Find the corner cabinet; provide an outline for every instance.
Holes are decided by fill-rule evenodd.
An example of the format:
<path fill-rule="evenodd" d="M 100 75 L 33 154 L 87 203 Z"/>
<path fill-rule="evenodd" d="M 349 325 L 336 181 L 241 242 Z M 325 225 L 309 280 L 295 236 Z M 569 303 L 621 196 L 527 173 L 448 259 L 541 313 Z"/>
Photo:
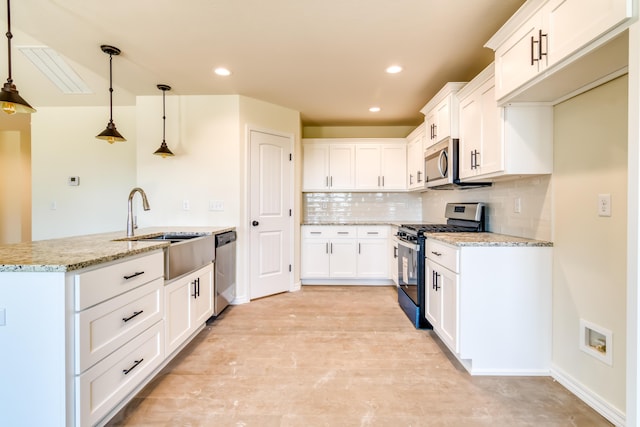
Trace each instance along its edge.
<path fill-rule="evenodd" d="M 552 248 L 544 246 L 454 246 L 429 238 L 426 242 L 425 303 L 427 320 L 433 325 L 434 331 L 454 355 L 472 375 L 548 375 L 551 357 L 551 280 Z"/>
<path fill-rule="evenodd" d="M 348 138 L 344 139 L 332 138 L 324 139 L 303 139 L 303 192 L 324 191 L 402 191 L 406 190 L 406 140 L 402 138 Z"/>
<path fill-rule="evenodd" d="M 306 225 L 302 227 L 301 262 L 301 278 L 305 284 L 313 284 L 317 283 L 330 284 L 334 279 L 337 283 L 344 284 L 350 281 L 358 281 L 358 285 L 368 281 L 388 284 L 390 279 L 389 264 L 389 226 L 315 225 Z"/>
<path fill-rule="evenodd" d="M 609 53 L 604 60 L 593 60 L 573 71 L 574 79 L 552 74 L 576 60 L 580 60 L 595 52 L 594 57 L 603 52 L 595 53 L 598 49 L 623 31 L 632 16 L 632 0 L 591 0 L 586 7 L 583 0 L 528 0 L 485 46 L 495 50 L 496 76 L 496 99 L 502 103 L 510 100 L 525 101 L 552 101 L 621 68 L 624 60 L 617 55 L 615 61 Z M 521 97 L 522 92 L 532 88 L 529 82 L 549 77 L 560 77 L 552 84 L 533 90 Z"/>
<path fill-rule="evenodd" d="M 459 173 L 462 181 L 515 177 L 523 175 L 551 174 L 553 166 L 553 112 L 551 106 L 539 104 L 509 104 L 499 108 L 495 98 L 494 64 L 491 64 L 463 88 L 458 93 L 460 104 Z"/>

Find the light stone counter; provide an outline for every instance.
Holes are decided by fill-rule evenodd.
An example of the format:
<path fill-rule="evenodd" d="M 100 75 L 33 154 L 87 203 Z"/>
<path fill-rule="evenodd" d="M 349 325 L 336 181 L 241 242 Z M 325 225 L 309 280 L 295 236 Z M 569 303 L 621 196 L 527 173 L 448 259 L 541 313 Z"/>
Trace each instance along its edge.
<path fill-rule="evenodd" d="M 135 237 L 127 238 L 125 231 L 37 241 L 0 245 L 0 272 L 62 272 L 76 270 L 142 253 L 160 249 L 169 246 L 169 242 L 165 241 L 149 242 L 131 241 L 143 237 L 152 237 L 167 233 L 200 233 L 204 235 L 217 234 L 235 229 L 232 227 L 156 227 L 135 230 Z"/>
<path fill-rule="evenodd" d="M 512 247 L 525 247 L 529 246 L 538 247 L 552 247 L 553 243 L 551 242 L 493 233 L 487 232 L 474 232 L 468 233 L 464 232 L 462 233 L 425 233 L 427 239 L 432 239 L 456 246 L 482 246 L 487 247 L 491 246 Z"/>

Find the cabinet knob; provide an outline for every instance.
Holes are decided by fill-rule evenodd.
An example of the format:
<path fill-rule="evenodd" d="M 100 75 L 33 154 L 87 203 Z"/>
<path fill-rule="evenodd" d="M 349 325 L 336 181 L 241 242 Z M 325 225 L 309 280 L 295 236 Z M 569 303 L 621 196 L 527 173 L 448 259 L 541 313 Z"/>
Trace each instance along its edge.
<path fill-rule="evenodd" d="M 259 225 L 259 222 L 255 220 L 253 221 L 252 222 L 252 226 L 254 226 L 254 227 Z"/>

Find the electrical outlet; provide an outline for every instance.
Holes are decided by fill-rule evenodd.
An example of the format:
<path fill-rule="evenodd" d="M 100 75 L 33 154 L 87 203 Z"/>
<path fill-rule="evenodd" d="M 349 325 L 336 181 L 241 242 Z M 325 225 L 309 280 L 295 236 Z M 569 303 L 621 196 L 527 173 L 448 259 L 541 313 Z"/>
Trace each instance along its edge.
<path fill-rule="evenodd" d="M 223 211 L 224 209 L 224 205 L 223 201 L 219 200 L 210 200 L 209 203 L 209 211 Z"/>
<path fill-rule="evenodd" d="M 514 199 L 514 207 L 513 209 L 514 213 L 521 213 L 521 198 L 518 197 Z"/>
<path fill-rule="evenodd" d="M 611 217 L 611 194 L 598 194 L 598 215 L 602 217 Z"/>
<path fill-rule="evenodd" d="M 184 199 L 182 205 L 182 209 L 185 211 L 189 211 L 190 209 L 190 204 L 189 200 Z"/>

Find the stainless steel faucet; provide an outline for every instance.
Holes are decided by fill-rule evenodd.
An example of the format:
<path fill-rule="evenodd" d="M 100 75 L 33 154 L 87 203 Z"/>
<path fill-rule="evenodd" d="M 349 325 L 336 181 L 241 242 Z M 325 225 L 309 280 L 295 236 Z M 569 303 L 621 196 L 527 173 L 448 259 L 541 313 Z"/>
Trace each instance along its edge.
<path fill-rule="evenodd" d="M 128 197 L 128 205 L 127 228 L 127 237 L 131 237 L 134 236 L 134 228 L 138 228 L 134 226 L 133 211 L 132 207 L 133 203 L 133 198 L 136 192 L 139 192 L 142 198 L 143 205 L 143 209 L 146 211 L 150 210 L 150 208 L 147 197 L 144 191 L 141 188 L 137 187 L 132 189 Z"/>

